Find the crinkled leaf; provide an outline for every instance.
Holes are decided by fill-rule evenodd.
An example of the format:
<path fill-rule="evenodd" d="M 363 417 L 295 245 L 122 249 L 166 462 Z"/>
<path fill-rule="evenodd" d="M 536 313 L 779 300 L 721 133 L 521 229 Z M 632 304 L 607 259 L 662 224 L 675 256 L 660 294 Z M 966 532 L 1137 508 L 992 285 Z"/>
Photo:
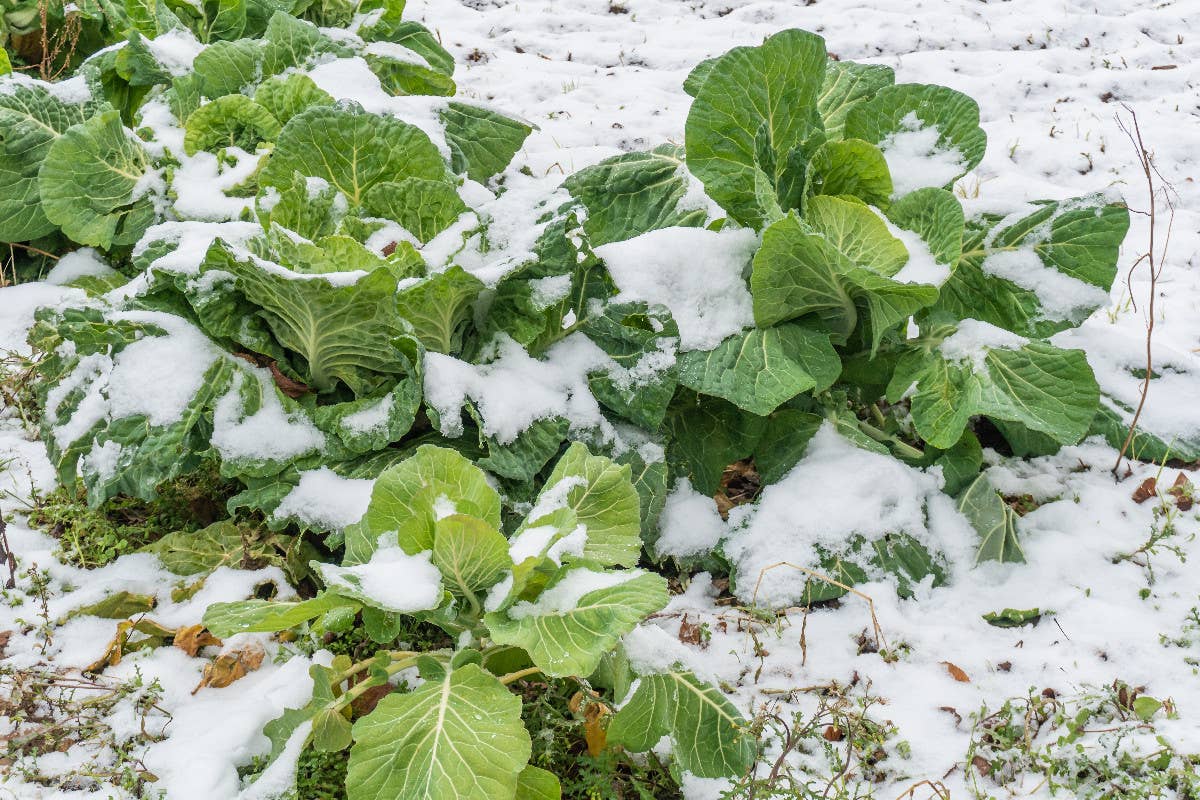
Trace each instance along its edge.
<path fill-rule="evenodd" d="M 141 144 L 123 125 L 119 112 L 110 109 L 70 128 L 52 143 L 38 174 L 38 185 L 44 211 L 49 221 L 61 227 L 65 235 L 78 243 L 104 248 L 135 243 L 155 220 L 156 214 L 153 203 L 142 185 L 150 168 L 149 158 Z"/>
<path fill-rule="evenodd" d="M 648 430 L 658 430 L 677 385 L 676 353 L 679 340 L 678 327 L 666 309 L 660 306 L 648 308 L 639 303 L 608 303 L 600 312 L 590 314 L 580 329 L 616 363 L 616 368 L 605 372 L 592 373 L 589 377 L 589 387 L 598 401 L 622 417 Z"/>
<path fill-rule="evenodd" d="M 806 194 L 856 197 L 870 205 L 886 208 L 893 190 L 892 178 L 886 161 L 880 150 L 874 145 L 859 139 L 849 139 L 841 141 L 828 141 L 817 149 L 809 163 L 806 175 Z"/>
<path fill-rule="evenodd" d="M 364 207 L 369 215 L 393 220 L 415 236 L 421 243 L 426 243 L 454 223 L 462 213 L 468 210 L 453 184 L 446 180 L 433 180 L 411 177 L 401 181 L 387 181 L 376 185 L 365 194 Z"/>
<path fill-rule="evenodd" d="M 442 574 L 445 586 L 457 597 L 473 598 L 496 583 L 505 571 L 513 567 L 508 552 L 508 540 L 494 527 L 477 517 L 464 514 L 453 514 L 436 521 L 432 561 Z"/>
<path fill-rule="evenodd" d="M 827 63 L 822 87 L 817 100 L 818 110 L 822 118 L 827 136 L 831 139 L 841 138 L 847 115 L 855 106 L 872 97 L 881 89 L 894 83 L 894 71 L 885 65 L 863 64 L 847 61 L 831 61 Z"/>
<path fill-rule="evenodd" d="M 440 114 L 452 155 L 452 168 L 457 173 L 465 173 L 472 180 L 483 183 L 505 170 L 533 129 L 532 125 L 502 115 L 492 110 L 451 101 Z"/>
<path fill-rule="evenodd" d="M 804 142 L 823 136 L 816 101 L 821 88 L 827 59 L 824 42 L 819 36 L 800 30 L 787 30 L 769 37 L 761 46 L 734 48 L 717 59 L 697 92 L 686 122 L 685 139 L 689 169 L 703 181 L 708 194 L 739 223 L 759 229 L 774 215 L 769 200 L 785 211 L 798 203 L 797 190 L 803 188 Z"/>
<path fill-rule="evenodd" d="M 260 143 L 274 140 L 280 132 L 280 124 L 268 110 L 243 94 L 229 94 L 203 105 L 189 116 L 185 126 L 184 148 L 188 156 L 202 150 L 215 151 L 228 147 L 238 147 L 248 152 L 254 152 Z"/>
<path fill-rule="evenodd" d="M 764 329 L 754 328 L 727 338 L 713 350 L 688 352 L 680 358 L 679 382 L 700 393 L 721 397 L 754 414 L 765 415 L 796 395 L 807 391 L 820 392 L 832 385 L 840 372 L 840 361 L 829 341 L 829 335 L 797 324 L 785 324 Z"/>
<path fill-rule="evenodd" d="M 464 331 L 472 319 L 474 302 L 484 288 L 483 282 L 457 265 L 447 270 L 431 275 L 415 285 L 404 289 L 397 295 L 396 302 L 399 314 L 411 328 L 411 333 L 430 351 L 446 354 L 458 353 L 461 349 Z"/>
<path fill-rule="evenodd" d="M 333 106 L 335 102 L 331 95 L 318 87 L 308 76 L 301 73 L 291 73 L 285 76 L 273 76 L 262 82 L 255 90 L 253 97 L 254 101 L 267 109 L 280 124 L 286 124 L 291 118 L 308 109 L 317 106 Z"/>
<path fill-rule="evenodd" d="M 679 391 L 664 421 L 664 431 L 667 435 L 667 456 L 674 476 L 687 476 L 699 492 L 712 496 L 719 490 L 722 473 L 727 465 L 751 455 L 763 434 L 765 422 L 763 417 L 745 412 L 732 404 L 718 398 L 694 394 L 690 391 Z"/>
<path fill-rule="evenodd" d="M 41 203 L 37 179 L 39 169 L 56 139 L 73 126 L 84 121 L 84 111 L 78 106 L 65 103 L 40 86 L 15 84 L 8 86 L 0 94 L 0 186 L 4 187 L 0 197 L 0 240 L 16 242 L 31 240 L 54 231 L 56 226 L 46 216 Z"/>

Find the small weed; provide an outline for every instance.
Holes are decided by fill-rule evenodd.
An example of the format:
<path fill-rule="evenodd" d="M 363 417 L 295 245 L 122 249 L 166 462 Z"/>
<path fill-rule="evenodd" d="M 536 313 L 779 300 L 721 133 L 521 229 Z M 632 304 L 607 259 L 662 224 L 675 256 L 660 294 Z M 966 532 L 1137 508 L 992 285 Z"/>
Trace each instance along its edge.
<path fill-rule="evenodd" d="M 88 506 L 85 492 L 79 487 L 62 487 L 47 495 L 36 498 L 29 514 L 30 523 L 54 536 L 59 542 L 59 557 L 68 563 L 85 568 L 99 568 L 121 556 L 132 553 L 168 534 L 179 530 L 194 531 L 225 517 L 224 503 L 236 490 L 236 484 L 221 478 L 214 463 L 202 469 L 160 486 L 158 497 L 150 502 L 128 497 L 117 497 L 94 510 Z"/>
<path fill-rule="evenodd" d="M 1155 583 L 1153 559 L 1165 553 L 1173 555 L 1182 563 L 1186 562 L 1187 554 L 1183 544 L 1195 538 L 1195 533 L 1190 534 L 1181 542 L 1178 537 L 1179 533 L 1176 523 L 1180 512 L 1176 504 L 1169 502 L 1166 496 L 1158 494 L 1159 504 L 1154 507 L 1150 534 L 1146 541 L 1136 549 L 1127 553 L 1119 553 L 1112 558 L 1112 563 L 1117 564 L 1128 561 L 1145 569 L 1148 586 Z"/>
<path fill-rule="evenodd" d="M 981 799 L 992 796 L 988 783 L 1026 794 L 1026 780 L 1082 800 L 1152 798 L 1171 792 L 1184 799 L 1200 794 L 1200 754 L 1181 753 L 1155 731 L 1155 720 L 1176 715 L 1173 703 L 1144 695 L 1142 687 L 1133 688 L 1118 680 L 1109 687 L 1090 690 L 1067 700 L 1048 689 L 1039 694 L 1032 689 L 1027 697 L 1006 701 L 997 711 L 990 711 L 986 705 L 977 712 L 965 763 L 974 796 Z"/>
<path fill-rule="evenodd" d="M 890 720 L 877 720 L 871 711 L 886 702 L 870 692 L 869 683 L 859 692 L 853 691 L 858 684 L 853 681 L 848 685 L 831 684 L 813 689 L 818 693 L 818 707 L 810 714 L 795 713 L 788 720 L 774 708 L 764 709 L 752 723 L 764 741 L 774 741 L 777 754 L 772 761 L 758 763 L 750 774 L 730 787 L 721 797 L 725 800 L 853 800 L 872 797 L 874 784 L 886 780 L 904 779 L 896 761 L 908 758 L 911 752 L 908 742 L 899 738 L 899 731 Z"/>

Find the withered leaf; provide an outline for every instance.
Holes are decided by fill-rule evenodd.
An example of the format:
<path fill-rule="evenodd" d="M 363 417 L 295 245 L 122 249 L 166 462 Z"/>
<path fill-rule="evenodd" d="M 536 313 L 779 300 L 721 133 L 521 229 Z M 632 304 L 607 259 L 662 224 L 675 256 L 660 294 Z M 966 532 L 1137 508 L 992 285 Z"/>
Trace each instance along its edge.
<path fill-rule="evenodd" d="M 1193 506 L 1194 502 L 1193 485 L 1189 478 L 1181 471 L 1177 476 L 1172 486 L 1167 492 L 1174 497 L 1177 508 L 1182 511 L 1189 511 Z"/>
<path fill-rule="evenodd" d="M 201 624 L 180 627 L 176 632 L 174 638 L 174 646 L 182 650 L 190 656 L 195 657 L 202 648 L 209 646 L 222 646 L 221 640 L 214 636 Z"/>
<path fill-rule="evenodd" d="M 250 644 L 221 655 L 205 666 L 201 680 L 191 694 L 194 694 L 204 687 L 225 688 L 260 667 L 265 656 L 265 651 L 258 644 Z"/>
<path fill-rule="evenodd" d="M 1132 498 L 1135 503 L 1140 504 L 1155 496 L 1156 496 L 1157 486 L 1156 478 L 1151 477 L 1144 480 L 1133 493 Z"/>
<path fill-rule="evenodd" d="M 954 680 L 960 682 L 969 683 L 970 679 L 966 672 L 956 665 L 948 661 L 942 661 L 941 664 L 945 666 L 947 671 Z"/>
<path fill-rule="evenodd" d="M 174 635 L 174 630 L 165 627 L 149 619 L 143 618 L 136 620 L 125 620 L 118 623 L 115 635 L 107 646 L 103 655 L 96 661 L 84 668 L 84 673 L 98 673 L 107 667 L 119 664 L 125 654 L 138 650 L 162 645 L 165 639 Z M 134 634 L 139 634 L 140 638 L 134 639 Z"/>
<path fill-rule="evenodd" d="M 578 717 L 582 717 L 584 724 L 584 734 L 589 755 L 595 757 L 600 755 L 605 749 L 607 745 L 607 717 L 612 714 L 610 707 L 599 700 L 597 693 L 579 691 L 574 694 L 569 703 L 569 710 Z"/>
<path fill-rule="evenodd" d="M 845 734 L 838 725 L 827 725 L 823 732 L 823 737 L 826 741 L 835 742 L 841 741 L 845 738 Z"/>

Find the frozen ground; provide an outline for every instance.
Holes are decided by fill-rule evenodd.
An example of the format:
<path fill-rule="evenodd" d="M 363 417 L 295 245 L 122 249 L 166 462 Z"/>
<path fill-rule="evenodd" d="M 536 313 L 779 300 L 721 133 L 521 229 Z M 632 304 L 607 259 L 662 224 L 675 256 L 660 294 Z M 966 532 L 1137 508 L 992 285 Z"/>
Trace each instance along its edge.
<path fill-rule="evenodd" d="M 943 83 L 978 99 L 989 138 L 988 156 L 960 188 L 983 205 L 1117 188 L 1135 210 L 1145 209 L 1145 189 L 1131 148 L 1115 124 L 1124 103 L 1136 112 L 1163 176 L 1179 192 L 1173 239 L 1158 298 L 1157 357 L 1178 371 L 1153 383 L 1145 422 L 1166 437 L 1200 431 L 1200 168 L 1200 6 L 1195 2 L 975 2 L 780 2 L 609 0 L 413 0 L 406 15 L 426 22 L 459 60 L 459 90 L 522 115 L 540 126 L 518 158 L 547 188 L 565 174 L 619 152 L 681 140 L 689 101 L 680 84 L 695 62 L 790 26 L 823 34 L 832 54 L 894 66 L 899 81 Z M 1179 719 L 1161 721 L 1157 731 L 1180 750 L 1200 753 L 1200 681 L 1193 663 L 1200 654 L 1200 633 L 1182 647 L 1161 642 L 1183 636 L 1188 611 L 1200 604 L 1195 510 L 1176 518 L 1181 558 L 1166 552 L 1153 559 L 1153 584 L 1145 568 L 1112 558 L 1139 548 L 1150 536 L 1156 500 L 1135 505 L 1130 494 L 1157 467 L 1143 466 L 1119 484 L 1108 473 L 1115 453 L 1091 441 L 1033 463 L 993 461 L 989 476 L 1005 493 L 1030 495 L 1042 505 L 1022 519 L 1027 565 L 955 566 L 950 585 L 901 602 L 888 584 L 864 584 L 889 645 L 904 655 L 891 665 L 858 645 L 860 633 L 874 637 L 867 603 L 850 596 L 838 608 L 795 614 L 775 625 L 740 623 L 714 601 L 700 577 L 655 622 L 674 640 L 682 622 L 709 622 L 710 642 L 688 647 L 690 664 L 730 686 L 748 715 L 772 703 L 783 712 L 813 710 L 817 693 L 798 689 L 836 682 L 882 698 L 871 716 L 892 721 L 912 756 L 889 758 L 891 774 L 876 796 L 889 798 L 922 779 L 943 781 L 953 797 L 968 796 L 964 773 L 973 710 L 1047 687 L 1066 697 L 1120 680 L 1176 703 Z M 226 689 L 205 689 L 192 696 L 203 662 L 168 648 L 132 656 L 105 673 L 116 681 L 136 674 L 161 683 L 164 696 L 147 721 L 167 736 L 140 756 L 171 800 L 235 797 L 236 768 L 264 749 L 261 724 L 304 698 L 304 660 L 270 664 Z M 56 564 L 51 539 L 26 527 L 13 517 L 7 536 L 23 567 L 36 563 L 54 574 L 51 619 L 118 589 L 159 594 L 155 618 L 172 625 L 198 621 L 204 603 L 238 596 L 267 576 L 226 571 L 189 602 L 169 602 L 170 578 L 145 559 L 126 559 L 90 575 Z M 1129 373 L 1143 344 L 1147 282 L 1135 272 L 1129 288 L 1118 282 L 1110 305 L 1065 340 L 1086 350 L 1105 390 L 1136 401 L 1138 380 Z M 80 667 L 100 657 L 114 623 L 80 619 L 58 629 L 44 649 L 35 631 L 9 639 L 4 666 L 20 668 L 46 658 L 62 667 Z M 53 481 L 44 455 L 9 418 L 0 430 L 0 465 L 13 458 L 0 485 L 14 494 L 0 501 L 6 515 L 20 511 L 19 499 Z M 870 504 L 875 490 L 861 478 L 871 466 L 830 446 L 815 451 L 843 468 L 802 465 L 821 479 L 827 506 Z M 980 615 L 1009 607 L 1054 611 L 1034 627 L 995 628 Z M 1120 265 L 1123 277 L 1145 246 L 1147 220 L 1136 212 Z M 16 618 L 35 621 L 33 600 L 18 608 L 0 607 L 0 631 L 22 629 Z M 0 797 L 38 798 L 56 796 L 15 779 L 0 785 Z M 46 770 L 70 770 L 79 753 L 47 758 Z M 691 797 L 714 796 L 719 787 L 690 782 Z M 953 663 L 971 679 L 957 681 L 943 662 Z M 116 725 L 139 725 L 131 709 Z M 0 326 L 6 345 L 20 332 Z M 1047 793 L 1032 781 L 1022 792 Z"/>

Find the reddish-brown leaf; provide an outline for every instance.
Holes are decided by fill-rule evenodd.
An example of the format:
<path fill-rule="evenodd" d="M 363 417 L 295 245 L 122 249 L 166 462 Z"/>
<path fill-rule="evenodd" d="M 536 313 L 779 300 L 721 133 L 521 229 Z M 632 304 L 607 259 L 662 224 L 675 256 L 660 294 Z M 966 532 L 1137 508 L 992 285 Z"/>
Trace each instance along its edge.
<path fill-rule="evenodd" d="M 175 633 L 173 645 L 182 650 L 190 656 L 195 657 L 202 648 L 209 646 L 222 646 L 221 640 L 212 635 L 202 624 L 180 627 Z"/>
<path fill-rule="evenodd" d="M 947 671 L 953 679 L 959 682 L 969 683 L 970 679 L 966 672 L 956 665 L 948 661 L 942 661 L 941 664 L 946 667 Z"/>
<path fill-rule="evenodd" d="M 845 737 L 845 733 L 837 725 L 827 725 L 822 734 L 825 740 L 833 742 L 842 741 Z"/>
<path fill-rule="evenodd" d="M 1155 496 L 1156 496 L 1157 484 L 1156 478 L 1151 477 L 1144 480 L 1133 493 L 1132 498 L 1135 503 L 1140 504 Z"/>
<path fill-rule="evenodd" d="M 251 644 L 221 655 L 205 666 L 200 683 L 193 689 L 192 695 L 204 687 L 223 688 L 244 677 L 250 672 L 259 669 L 265 656 L 264 650 L 258 644 Z"/>

